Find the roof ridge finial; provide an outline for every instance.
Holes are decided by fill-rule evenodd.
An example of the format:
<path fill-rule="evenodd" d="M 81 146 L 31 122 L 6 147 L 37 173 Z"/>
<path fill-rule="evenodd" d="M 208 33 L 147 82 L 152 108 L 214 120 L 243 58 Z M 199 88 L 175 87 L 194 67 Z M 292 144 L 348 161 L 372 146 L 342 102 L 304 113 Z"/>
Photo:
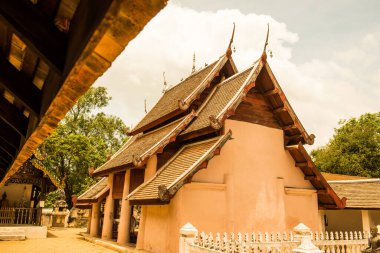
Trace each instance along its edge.
<path fill-rule="evenodd" d="M 146 104 L 147 100 L 145 98 L 144 103 L 144 110 L 146 114 L 147 112 L 147 102 Z"/>
<path fill-rule="evenodd" d="M 227 49 L 226 53 L 229 57 L 230 55 L 231 57 L 232 51 L 231 47 L 233 42 L 235 31 L 235 22 L 233 22 L 233 29 L 229 44 Z"/>
<path fill-rule="evenodd" d="M 191 75 L 192 74 L 196 71 L 195 61 L 196 59 L 196 55 L 194 50 L 193 57 L 193 63 Z"/>
<path fill-rule="evenodd" d="M 266 49 L 268 44 L 269 34 L 269 22 L 267 25 L 267 32 L 266 39 L 262 55 L 262 57 L 261 57 L 264 62 L 265 62 L 267 58 Z"/>
<path fill-rule="evenodd" d="M 164 87 L 162 91 L 162 93 L 165 93 L 166 92 L 167 84 L 165 74 L 165 72 L 163 72 Z"/>

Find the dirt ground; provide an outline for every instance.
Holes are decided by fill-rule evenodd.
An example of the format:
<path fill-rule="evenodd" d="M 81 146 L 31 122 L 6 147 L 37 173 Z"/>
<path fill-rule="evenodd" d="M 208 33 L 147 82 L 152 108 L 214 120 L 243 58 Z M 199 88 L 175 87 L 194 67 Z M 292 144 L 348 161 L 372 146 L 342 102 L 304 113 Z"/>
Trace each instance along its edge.
<path fill-rule="evenodd" d="M 68 228 L 63 228 L 57 229 L 48 229 L 48 238 L 44 239 L 28 239 L 24 241 L 0 241 L 0 253 L 88 253 L 115 253 L 116 251 L 111 250 L 91 243 L 84 240 L 79 234 L 79 232 L 84 232 L 86 229 Z"/>

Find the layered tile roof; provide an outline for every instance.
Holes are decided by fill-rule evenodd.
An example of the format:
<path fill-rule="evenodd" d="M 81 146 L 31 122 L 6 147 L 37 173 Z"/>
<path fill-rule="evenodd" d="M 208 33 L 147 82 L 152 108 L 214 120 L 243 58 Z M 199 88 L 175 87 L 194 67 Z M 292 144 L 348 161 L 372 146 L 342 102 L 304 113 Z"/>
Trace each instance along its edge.
<path fill-rule="evenodd" d="M 343 198 L 343 197 L 347 198 L 346 209 L 380 209 L 380 179 L 363 179 L 361 180 L 349 180 L 329 181 L 329 183 L 333 189 L 338 195 L 339 197 Z"/>
<path fill-rule="evenodd" d="M 132 135 L 149 129 L 148 125 L 159 119 L 163 118 L 165 116 L 173 114 L 177 111 L 185 111 L 195 99 L 197 99 L 204 89 L 208 87 L 213 79 L 217 76 L 227 61 L 228 59 L 227 55 L 222 55 L 218 60 L 204 68 L 194 73 L 180 83 L 166 91 L 157 103 L 137 125 L 131 132 Z"/>
<path fill-rule="evenodd" d="M 95 203 L 102 199 L 103 198 L 108 195 L 109 190 L 107 178 L 102 178 L 95 184 L 88 189 L 88 190 L 78 197 L 77 202 L 78 204 L 82 204 Z"/>
<path fill-rule="evenodd" d="M 188 125 L 195 115 L 196 113 L 192 112 L 184 117 L 149 133 L 136 135 L 130 138 L 119 151 L 114 154 L 108 161 L 94 171 L 93 175 L 96 176 L 108 174 L 109 170 L 134 165 L 135 167 L 139 167 L 143 166 L 149 157 L 154 154 L 161 151 L 169 142 L 174 141 L 177 135 Z"/>
<path fill-rule="evenodd" d="M 195 174 L 204 164 L 206 162 L 212 158 L 231 136 L 231 131 L 226 134 L 215 138 L 186 145 L 179 150 L 166 164 L 162 166 L 152 178 L 140 186 L 127 197 L 131 202 L 136 201 L 147 201 L 168 202 L 180 188 L 184 183 L 187 178 Z"/>
<path fill-rule="evenodd" d="M 249 78 L 252 73 L 252 71 L 258 67 L 257 62 L 254 66 L 240 73 L 238 73 L 219 84 L 214 89 L 197 113 L 197 118 L 180 134 L 183 135 L 210 126 L 212 122 L 211 123 L 210 117 L 216 117 L 221 114 L 226 107 L 233 98 L 241 92 L 243 87 L 248 84 Z"/>
<path fill-rule="evenodd" d="M 367 179 L 371 179 L 367 177 L 355 176 L 349 175 L 337 174 L 324 172 L 320 172 L 327 181 L 345 180 L 354 180 Z"/>

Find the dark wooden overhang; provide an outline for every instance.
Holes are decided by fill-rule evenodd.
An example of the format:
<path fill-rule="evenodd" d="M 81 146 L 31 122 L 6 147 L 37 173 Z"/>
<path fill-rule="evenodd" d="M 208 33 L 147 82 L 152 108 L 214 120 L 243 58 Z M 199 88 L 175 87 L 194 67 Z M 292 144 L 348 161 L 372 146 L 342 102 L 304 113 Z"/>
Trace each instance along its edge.
<path fill-rule="evenodd" d="M 166 0 L 143 1 L 107 0 L 0 0 L 0 175 L 1 185 L 15 173 L 32 154 L 32 153 L 56 127 L 60 121 L 80 97 L 84 94 L 97 78 L 107 70 L 113 61 L 123 50 L 128 43 L 141 31 L 148 21 L 160 11 L 166 4 Z"/>
<path fill-rule="evenodd" d="M 289 151 L 295 162 L 295 166 L 300 168 L 304 174 L 305 180 L 309 180 L 316 190 L 317 190 L 319 207 L 322 209 L 341 209 L 345 207 L 346 203 L 346 197 L 340 198 L 327 182 L 323 176 L 316 167 L 311 158 L 301 143 L 297 145 L 286 146 L 285 149 Z"/>

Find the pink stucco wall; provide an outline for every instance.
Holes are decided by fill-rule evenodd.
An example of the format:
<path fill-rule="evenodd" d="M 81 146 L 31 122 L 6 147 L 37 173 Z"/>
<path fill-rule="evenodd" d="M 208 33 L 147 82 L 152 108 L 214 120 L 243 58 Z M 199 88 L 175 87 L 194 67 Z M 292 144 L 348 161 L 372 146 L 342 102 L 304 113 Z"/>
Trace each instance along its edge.
<path fill-rule="evenodd" d="M 193 178 L 193 182 L 180 189 L 168 206 L 148 206 L 145 219 L 144 249 L 157 253 L 164 252 L 178 252 L 179 228 L 189 221 L 200 231 L 211 232 L 233 232 L 273 231 L 278 232 L 291 229 L 301 221 L 314 230 L 318 228 L 318 207 L 316 193 L 307 193 L 287 195 L 284 188 L 313 189 L 309 181 L 305 181 L 302 171 L 295 166 L 295 162 L 290 155 L 284 148 L 282 130 L 275 129 L 239 121 L 226 120 L 225 130 L 232 129 L 233 139 L 227 142 L 221 151 L 220 155 L 213 158 L 209 163 L 208 168 L 198 172 Z"/>

